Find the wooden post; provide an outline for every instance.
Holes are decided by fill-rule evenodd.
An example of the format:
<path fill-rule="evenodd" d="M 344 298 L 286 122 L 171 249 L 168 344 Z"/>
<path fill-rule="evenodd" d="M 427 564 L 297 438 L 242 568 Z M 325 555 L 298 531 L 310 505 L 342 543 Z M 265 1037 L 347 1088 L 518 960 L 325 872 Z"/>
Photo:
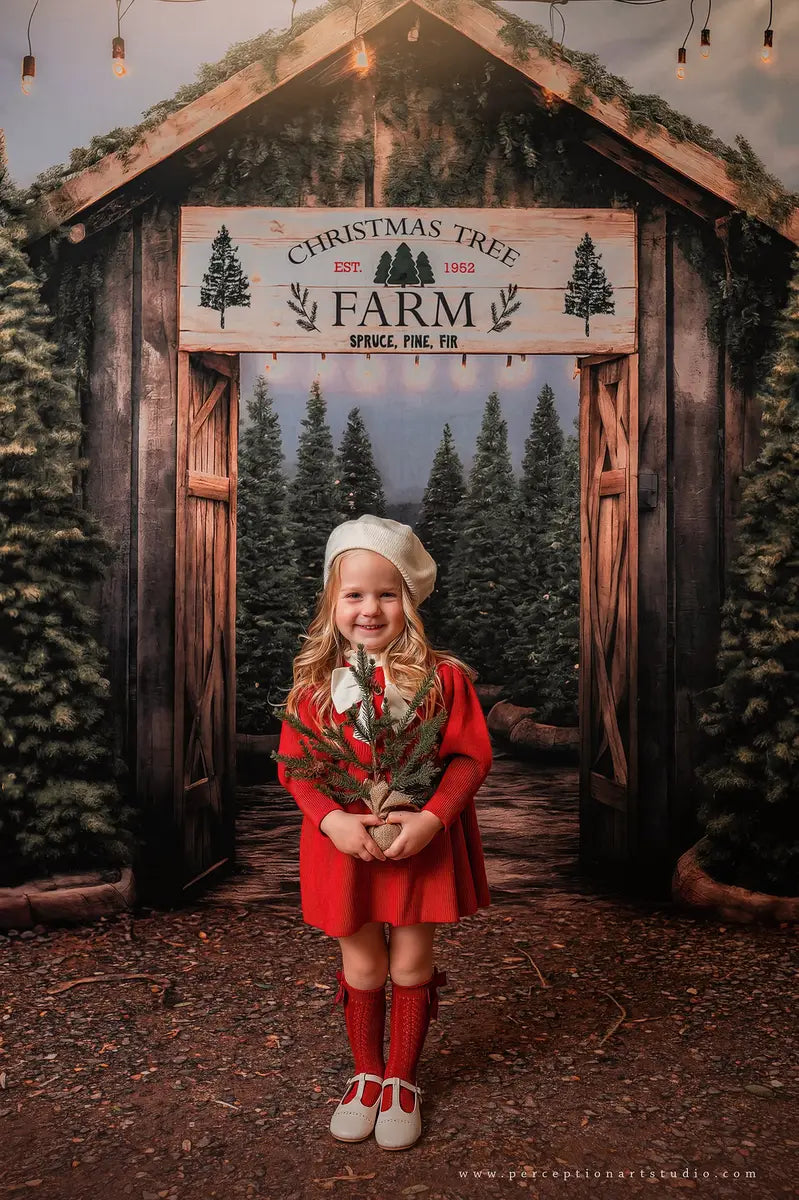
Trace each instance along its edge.
<path fill-rule="evenodd" d="M 113 230 L 103 246 L 101 283 L 94 298 L 94 331 L 89 369 L 89 402 L 86 421 L 86 452 L 89 462 L 86 479 L 86 503 L 116 545 L 116 555 L 92 593 L 92 602 L 99 615 L 98 638 L 108 651 L 108 671 L 115 722 L 115 744 L 117 752 L 130 763 L 132 744 L 130 719 L 129 670 L 130 607 L 131 465 L 132 430 L 131 393 L 134 257 L 134 238 L 130 218 Z"/>
<path fill-rule="evenodd" d="M 671 270 L 670 306 L 672 331 L 673 499 L 674 608 L 673 630 L 675 703 L 674 790 L 671 799 L 672 858 L 676 858 L 698 832 L 695 821 L 699 784 L 693 771 L 700 756 L 695 693 L 715 683 L 715 661 L 719 639 L 721 591 L 720 428 L 724 391 L 719 349 L 712 343 L 706 328 L 711 306 L 706 283 L 684 251 L 671 218 L 668 223 Z"/>
<path fill-rule="evenodd" d="M 668 533 L 672 483 L 668 456 L 669 422 L 667 399 L 666 209 L 658 207 L 643 215 L 639 222 L 639 303 L 638 310 L 639 364 L 639 472 L 653 472 L 657 479 L 656 507 L 645 507 L 639 512 L 638 637 L 640 650 L 638 667 L 639 785 L 644 802 L 639 807 L 639 857 L 650 868 L 658 861 L 669 868 L 669 802 L 673 764 L 673 679 L 670 667 L 669 644 L 673 611 L 673 563 Z"/>
<path fill-rule="evenodd" d="M 138 407 L 139 415 L 136 500 L 138 513 L 135 548 L 137 609 L 136 682 L 136 791 L 144 813 L 148 846 L 148 865 L 155 875 L 151 882 L 157 893 L 168 886 L 169 867 L 177 844 L 172 824 L 175 561 L 175 495 L 177 387 L 177 282 L 178 214 L 174 204 L 158 201 L 141 217 L 141 339 Z"/>

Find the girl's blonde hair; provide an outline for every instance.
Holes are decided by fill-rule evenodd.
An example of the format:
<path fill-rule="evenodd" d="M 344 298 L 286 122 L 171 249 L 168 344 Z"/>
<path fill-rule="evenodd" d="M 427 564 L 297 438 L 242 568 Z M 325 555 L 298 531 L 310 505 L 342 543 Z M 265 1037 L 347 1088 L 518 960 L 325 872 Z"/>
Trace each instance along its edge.
<path fill-rule="evenodd" d="M 331 565 L 326 585 L 318 597 L 303 648 L 293 660 L 293 683 L 285 703 L 288 713 L 297 714 L 300 695 L 308 688 L 312 688 L 311 701 L 321 724 L 332 724 L 333 707 L 330 686 L 330 677 L 333 669 L 342 664 L 342 655 L 351 647 L 336 626 L 335 612 L 340 585 L 340 569 L 342 558 L 352 550 L 337 555 Z M 397 572 L 401 581 L 401 597 L 405 620 L 404 630 L 382 652 L 388 678 L 402 691 L 406 687 L 412 695 L 434 667 L 443 662 L 460 668 L 472 679 L 476 673 L 469 666 L 453 654 L 433 649 L 427 641 L 422 621 L 404 578 Z M 440 677 L 436 674 L 433 685 L 421 707 L 423 719 L 429 718 L 436 709 L 445 706 Z"/>

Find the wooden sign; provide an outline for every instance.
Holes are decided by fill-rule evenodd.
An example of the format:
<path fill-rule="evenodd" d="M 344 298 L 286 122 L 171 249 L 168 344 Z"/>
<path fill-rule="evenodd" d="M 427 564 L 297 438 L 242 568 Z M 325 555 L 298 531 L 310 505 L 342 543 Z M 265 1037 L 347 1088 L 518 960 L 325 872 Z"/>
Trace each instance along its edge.
<path fill-rule="evenodd" d="M 399 209 L 183 207 L 181 211 L 180 268 L 180 348 L 188 350 L 408 353 L 630 353 L 636 349 L 636 236 L 634 211 L 615 209 Z"/>

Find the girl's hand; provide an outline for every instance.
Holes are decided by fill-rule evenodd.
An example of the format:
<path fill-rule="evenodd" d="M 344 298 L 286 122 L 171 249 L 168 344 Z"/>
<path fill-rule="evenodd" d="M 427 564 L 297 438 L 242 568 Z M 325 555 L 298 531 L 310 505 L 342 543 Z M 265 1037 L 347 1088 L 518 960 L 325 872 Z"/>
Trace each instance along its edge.
<path fill-rule="evenodd" d="M 364 826 L 385 824 L 381 818 L 373 814 L 350 813 L 334 810 L 327 814 L 320 823 L 320 828 L 340 851 L 368 862 L 373 859 L 386 860 L 383 852 Z"/>
<path fill-rule="evenodd" d="M 385 857 L 393 860 L 407 858 L 421 851 L 444 825 L 434 813 L 427 811 L 413 812 L 409 810 L 397 810 L 389 813 L 386 819 L 388 823 L 402 824 L 402 831 L 385 852 Z"/>

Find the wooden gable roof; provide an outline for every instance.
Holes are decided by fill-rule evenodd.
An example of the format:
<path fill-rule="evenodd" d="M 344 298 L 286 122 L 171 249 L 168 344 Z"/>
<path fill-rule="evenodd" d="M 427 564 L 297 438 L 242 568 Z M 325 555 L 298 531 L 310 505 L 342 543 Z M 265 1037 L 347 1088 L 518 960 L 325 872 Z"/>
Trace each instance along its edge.
<path fill-rule="evenodd" d="M 28 216 L 33 240 L 68 222 L 178 152 L 185 149 L 240 112 L 324 62 L 346 53 L 353 43 L 353 11 L 347 4 L 324 13 L 280 54 L 272 72 L 260 61 L 251 64 L 166 118 L 123 153 L 112 152 L 41 197 Z M 694 212 L 708 218 L 720 202 L 731 209 L 746 208 L 739 185 L 730 177 L 720 156 L 689 140 L 678 140 L 660 125 L 656 131 L 630 130 L 624 103 L 593 96 L 589 114 L 594 132 L 586 137 L 587 144 Z M 477 0 L 445 4 L 438 0 L 363 0 L 358 12 L 358 35 L 366 37 L 402 9 L 424 13 L 448 26 L 527 79 L 537 89 L 570 104 L 576 87 L 585 86 L 577 70 L 564 61 L 550 58 L 531 47 L 522 61 L 501 34 L 506 18 Z M 763 219 L 791 242 L 799 243 L 799 208 L 794 208 L 782 226 Z"/>

